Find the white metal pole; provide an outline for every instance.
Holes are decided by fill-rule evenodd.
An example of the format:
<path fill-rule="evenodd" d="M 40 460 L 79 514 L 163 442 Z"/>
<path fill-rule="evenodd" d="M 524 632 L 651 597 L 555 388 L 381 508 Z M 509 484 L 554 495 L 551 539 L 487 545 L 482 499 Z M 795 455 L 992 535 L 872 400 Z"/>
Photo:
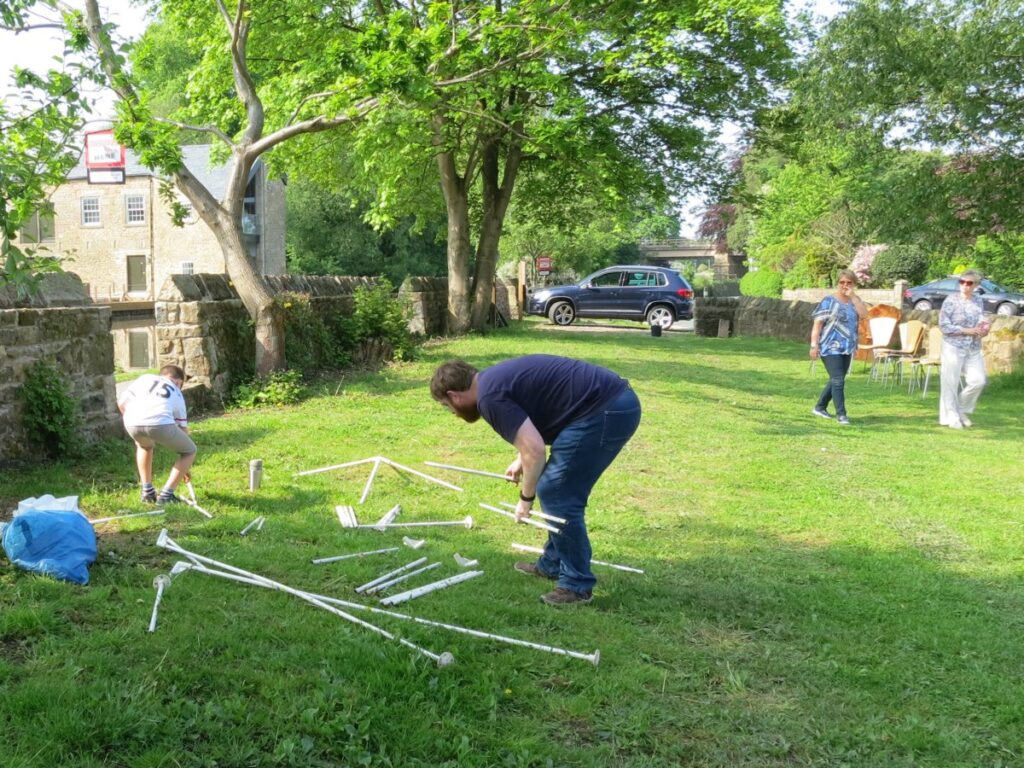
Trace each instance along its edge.
<path fill-rule="evenodd" d="M 153 585 L 157 591 L 148 630 L 149 634 L 155 632 L 157 621 L 157 614 L 159 605 L 162 599 L 162 595 L 166 587 L 170 585 L 171 581 L 169 576 L 162 574 L 154 578 Z"/>
<path fill-rule="evenodd" d="M 213 515 L 198 505 L 193 485 L 191 481 L 187 481 L 186 486 L 190 495 L 190 500 L 186 499 L 184 501 L 209 519 L 213 519 Z"/>
<path fill-rule="evenodd" d="M 484 571 L 467 571 L 442 580 L 434 582 L 382 599 L 381 604 L 389 606 L 393 606 L 432 592 L 452 586 L 477 577 L 483 575 Z"/>
<path fill-rule="evenodd" d="M 161 509 L 157 510 L 123 515 L 111 516 L 89 520 L 90 524 L 95 525 L 112 521 L 145 516 L 152 516 L 165 514 L 167 510 Z"/>
<path fill-rule="evenodd" d="M 567 524 L 567 519 L 550 514 L 538 509 L 531 509 L 531 515 L 562 525 Z M 514 510 L 517 505 L 506 502 L 500 502 L 500 505 L 509 509 Z"/>
<path fill-rule="evenodd" d="M 519 523 L 524 523 L 531 526 L 543 529 L 556 534 L 560 534 L 561 530 L 545 522 L 528 518 L 521 520 L 517 520 L 515 514 L 506 510 L 483 503 L 479 503 L 479 506 L 504 516 L 510 518 Z"/>
<path fill-rule="evenodd" d="M 374 594 L 388 589 L 413 577 L 430 570 L 440 567 L 441 562 L 435 562 L 401 575 L 395 578 L 373 586 L 366 590 L 365 594 Z"/>
<path fill-rule="evenodd" d="M 383 458 L 381 460 L 397 470 L 407 472 L 429 481 L 459 492 L 464 490 L 457 486 L 442 480 L 436 478 L 409 467 L 390 460 L 391 459 Z"/>
<path fill-rule="evenodd" d="M 404 536 L 402 540 L 403 544 L 408 547 L 412 549 L 419 549 L 423 547 L 426 543 L 426 539 L 415 539 L 405 536 Z"/>
<path fill-rule="evenodd" d="M 392 508 L 373 526 L 381 531 L 396 519 L 401 510 L 401 506 L 397 504 Z"/>
<path fill-rule="evenodd" d="M 462 526 L 468 528 L 472 528 L 473 524 L 473 520 L 472 516 L 467 516 L 461 520 L 455 521 L 429 521 L 417 522 L 391 523 L 382 527 L 378 524 L 363 524 L 349 527 L 365 529 L 374 529 L 382 532 L 387 529 L 398 528 L 426 527 L 437 526 Z"/>
<path fill-rule="evenodd" d="M 245 583 L 250 581 L 261 586 L 286 592 L 347 620 L 393 640 L 430 658 L 439 666 L 446 666 L 455 662 L 452 654 L 445 652 L 439 655 L 395 635 L 336 608 L 313 595 L 233 566 L 191 552 L 181 547 L 168 537 L 165 528 L 158 538 L 157 545 L 183 555 L 194 561 L 205 562 L 221 567 L 239 574 L 223 573 L 197 565 L 193 568 L 221 577 Z"/>
<path fill-rule="evenodd" d="M 427 557 L 423 556 L 400 567 L 382 575 L 360 586 L 355 589 L 356 593 L 361 593 L 374 586 L 409 570 L 421 565 L 427 561 Z"/>
<path fill-rule="evenodd" d="M 382 457 L 377 457 L 374 462 L 371 472 L 365 486 L 359 502 L 360 504 L 364 503 L 369 494 L 374 480 L 380 467 L 382 461 Z"/>
<path fill-rule="evenodd" d="M 240 535 L 246 536 L 250 530 L 257 526 L 263 518 L 260 515 L 249 523 L 240 531 Z"/>
<path fill-rule="evenodd" d="M 348 462 L 344 463 L 300 472 L 293 474 L 293 477 L 297 477 L 311 475 L 350 467 L 377 461 L 378 457 L 371 457 L 366 459 Z"/>
<path fill-rule="evenodd" d="M 514 482 L 509 476 L 502 474 L 462 467 L 430 461 L 424 461 L 425 465 L 437 468 L 441 468 L 464 473 L 495 478 L 510 482 Z"/>
<path fill-rule="evenodd" d="M 413 622 L 425 626 L 435 627 L 481 639 L 489 639 L 511 645 L 529 648 L 558 655 L 562 655 L 586 661 L 598 666 L 601 651 L 597 650 L 592 654 L 588 654 L 501 635 L 417 617 L 411 615 L 322 595 L 312 594 L 312 596 L 329 603 L 353 609 Z M 267 586 L 261 581 L 249 578 L 248 583 L 263 586 Z M 187 568 L 192 567 L 187 564 L 177 563 L 171 573 L 180 566 Z M 204 567 L 203 571 L 216 575 L 216 571 Z"/>
<path fill-rule="evenodd" d="M 615 564 L 594 559 L 590 559 L 590 563 L 628 572 L 644 574 L 644 570 L 633 567 Z M 543 549 L 531 546 L 514 543 L 510 547 L 516 551 L 532 553 L 543 554 Z"/>
<path fill-rule="evenodd" d="M 321 558 L 310 560 L 314 564 L 322 564 L 340 561 L 348 559 L 361 557 L 398 551 L 400 547 L 390 547 L 375 550 Z"/>

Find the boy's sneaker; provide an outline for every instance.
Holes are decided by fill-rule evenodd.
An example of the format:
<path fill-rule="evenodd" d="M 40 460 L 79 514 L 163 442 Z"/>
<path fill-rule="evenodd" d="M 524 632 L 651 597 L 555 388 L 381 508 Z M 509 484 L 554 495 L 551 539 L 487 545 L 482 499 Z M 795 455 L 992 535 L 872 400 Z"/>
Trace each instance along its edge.
<path fill-rule="evenodd" d="M 836 419 L 840 425 L 844 425 L 849 426 L 851 423 L 848 417 L 844 415 L 845 416 L 840 416 Z"/>
<path fill-rule="evenodd" d="M 540 570 L 534 562 L 525 562 L 521 561 L 514 564 L 514 569 L 524 574 L 536 576 L 551 580 L 554 580 L 558 577 L 548 575 Z"/>
<path fill-rule="evenodd" d="M 162 491 L 157 498 L 156 503 L 161 506 L 168 504 L 186 504 L 185 500 L 179 497 L 172 492 Z"/>
<path fill-rule="evenodd" d="M 143 491 L 141 493 L 141 503 L 148 503 L 152 504 L 157 502 L 157 495 L 154 489 Z"/>
<path fill-rule="evenodd" d="M 546 604 L 558 607 L 562 606 L 578 604 L 585 604 L 591 602 L 593 593 L 589 591 L 581 593 L 563 587 L 559 587 L 554 590 L 541 596 L 541 600 Z"/>
<path fill-rule="evenodd" d="M 826 419 L 830 419 L 833 417 L 826 410 L 816 407 L 812 409 L 812 414 Z"/>

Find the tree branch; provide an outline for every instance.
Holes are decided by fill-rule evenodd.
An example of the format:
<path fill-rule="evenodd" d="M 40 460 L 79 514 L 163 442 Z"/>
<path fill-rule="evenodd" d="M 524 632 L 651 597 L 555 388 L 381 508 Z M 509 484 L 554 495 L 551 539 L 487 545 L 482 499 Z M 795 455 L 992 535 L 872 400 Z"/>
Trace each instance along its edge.
<path fill-rule="evenodd" d="M 349 114 L 327 117 L 322 115 L 297 123 L 285 126 L 272 133 L 249 144 L 244 148 L 244 156 L 249 163 L 278 144 L 297 135 L 320 132 L 360 120 L 379 106 L 379 100 L 375 97 L 358 103 Z"/>
<path fill-rule="evenodd" d="M 210 125 L 204 126 L 188 124 L 168 118 L 154 117 L 154 122 L 170 125 L 180 129 L 212 134 L 228 146 L 233 147 L 234 145 L 229 136 L 218 127 Z"/>

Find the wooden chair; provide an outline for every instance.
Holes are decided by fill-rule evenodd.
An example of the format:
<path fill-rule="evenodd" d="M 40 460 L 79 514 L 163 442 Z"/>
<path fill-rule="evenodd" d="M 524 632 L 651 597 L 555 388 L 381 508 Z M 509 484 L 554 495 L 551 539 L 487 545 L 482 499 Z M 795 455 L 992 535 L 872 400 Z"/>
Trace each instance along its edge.
<path fill-rule="evenodd" d="M 918 320 L 911 320 L 898 325 L 901 345 L 899 349 L 883 349 L 878 352 L 878 361 L 882 368 L 881 375 L 882 384 L 886 382 L 890 373 L 896 381 L 902 382 L 904 362 L 911 360 L 918 355 L 922 345 L 925 329 L 924 323 Z"/>
<path fill-rule="evenodd" d="M 924 381 L 922 391 L 922 398 L 926 396 L 932 370 L 941 367 L 941 347 L 943 338 L 941 330 L 937 327 L 929 327 L 927 337 L 927 349 L 925 355 L 911 359 L 911 372 L 908 388 L 908 393 L 912 393 L 919 386 L 922 370 L 924 371 Z"/>
<path fill-rule="evenodd" d="M 880 370 L 878 365 L 880 352 L 891 347 L 892 337 L 901 314 L 900 309 L 888 305 L 880 304 L 870 308 L 868 312 L 868 320 L 869 338 L 864 343 L 858 344 L 857 357 L 866 361 L 871 359 L 871 379 L 879 378 Z"/>

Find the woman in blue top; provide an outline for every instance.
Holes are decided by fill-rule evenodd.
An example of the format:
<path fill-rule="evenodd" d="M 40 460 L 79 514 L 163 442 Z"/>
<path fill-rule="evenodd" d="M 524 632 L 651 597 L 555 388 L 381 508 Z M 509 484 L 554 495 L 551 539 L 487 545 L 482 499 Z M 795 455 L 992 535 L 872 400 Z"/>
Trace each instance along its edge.
<path fill-rule="evenodd" d="M 814 415 L 828 419 L 833 418 L 827 409 L 830 402 L 834 400 L 838 424 L 850 425 L 846 412 L 844 387 L 845 379 L 858 343 L 858 327 L 859 319 L 867 316 L 867 306 L 854 292 L 857 277 L 850 269 L 839 272 L 837 288 L 834 294 L 825 297 L 814 311 L 809 355 L 812 360 L 820 358 L 828 373 L 829 379 L 812 411 Z"/>
<path fill-rule="evenodd" d="M 943 336 L 941 356 L 941 384 L 939 418 L 940 424 L 956 429 L 973 426 L 970 417 L 987 380 L 982 352 L 982 338 L 989 332 L 990 324 L 983 318 L 983 302 L 974 292 L 982 277 L 977 270 L 967 270 L 959 276 L 959 294 L 950 295 L 943 302 L 939 316 L 939 326 Z M 959 389 L 962 376 L 965 380 L 963 390 Z"/>

